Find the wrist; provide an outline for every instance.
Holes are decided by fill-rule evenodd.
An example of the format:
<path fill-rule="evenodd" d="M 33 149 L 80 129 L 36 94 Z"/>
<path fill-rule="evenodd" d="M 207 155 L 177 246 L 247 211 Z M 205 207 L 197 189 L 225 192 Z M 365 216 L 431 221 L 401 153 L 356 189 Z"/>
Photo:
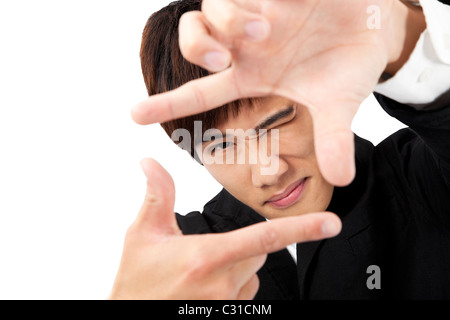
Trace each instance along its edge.
<path fill-rule="evenodd" d="M 426 28 L 426 24 L 425 17 L 420 7 L 404 3 L 398 0 L 394 0 L 391 15 L 391 20 L 386 37 L 387 37 L 388 49 L 388 63 L 384 72 L 393 77 L 403 66 L 406 63 L 414 49 L 419 38 L 422 33 Z"/>

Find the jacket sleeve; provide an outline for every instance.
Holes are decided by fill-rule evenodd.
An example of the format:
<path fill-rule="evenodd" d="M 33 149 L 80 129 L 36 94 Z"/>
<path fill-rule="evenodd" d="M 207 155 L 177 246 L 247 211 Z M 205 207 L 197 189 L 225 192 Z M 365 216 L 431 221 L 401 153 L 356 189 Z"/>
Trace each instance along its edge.
<path fill-rule="evenodd" d="M 420 0 L 427 24 L 427 29 L 423 32 L 406 64 L 397 72 L 395 76 L 377 86 L 375 96 L 386 112 L 409 127 L 393 135 L 381 143 L 377 148 L 382 163 L 387 163 L 394 178 L 402 184 L 397 185 L 397 193 L 402 192 L 408 197 L 413 197 L 425 204 L 430 209 L 425 211 L 438 213 L 442 216 L 450 217 L 450 80 L 450 48 L 446 43 L 450 36 L 450 0 Z M 409 203 L 414 199 L 406 199 Z"/>
<path fill-rule="evenodd" d="M 380 104 L 387 113 L 410 127 L 394 135 L 383 141 L 382 146 L 384 155 L 396 170 L 396 175 L 402 179 L 406 179 L 405 186 L 411 189 L 411 194 L 416 197 L 421 198 L 432 211 L 442 215 L 450 216 L 450 103 L 443 107 L 427 111 L 419 111 L 376 93 L 375 95 Z M 437 101 L 442 105 L 442 101 L 450 101 L 450 90 Z"/>

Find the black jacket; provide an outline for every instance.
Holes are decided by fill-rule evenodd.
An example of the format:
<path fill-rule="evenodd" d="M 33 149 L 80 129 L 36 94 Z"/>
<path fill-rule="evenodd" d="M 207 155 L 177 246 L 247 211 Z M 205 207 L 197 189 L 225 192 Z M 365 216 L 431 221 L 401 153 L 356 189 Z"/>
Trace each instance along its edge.
<path fill-rule="evenodd" d="M 297 266 L 286 249 L 269 255 L 265 264 L 259 272 L 260 286 L 256 299 L 417 299 L 450 298 L 450 106 L 431 111 L 420 112 L 384 97 L 377 95 L 377 99 L 387 112 L 410 127 L 392 135 L 376 147 L 359 137 L 355 137 L 357 175 L 351 186 L 335 189 L 329 210 L 339 215 L 343 223 L 342 232 L 335 238 L 297 245 Z M 193 212 L 185 216 L 177 215 L 178 222 L 184 234 L 224 232 L 247 226 L 265 219 L 224 190 L 205 205 L 203 213 Z M 366 281 L 373 274 L 367 270 L 372 265 L 379 266 L 381 289 L 369 288 Z"/>
<path fill-rule="evenodd" d="M 255 299 L 450 299 L 450 90 L 433 104 L 439 110 L 420 112 L 379 95 L 375 95 L 382 107 L 391 115 L 410 127 L 397 132 L 375 147 L 368 141 L 355 137 L 357 175 L 353 183 L 347 187 L 335 189 L 329 210 L 338 214 L 343 222 L 342 232 L 335 238 L 297 245 L 297 266 L 286 249 L 269 255 L 265 264 L 258 273 L 261 286 Z M 184 234 L 224 232 L 247 226 L 265 219 L 224 190 L 205 205 L 203 213 L 193 212 L 185 216 L 177 215 L 178 222 Z M 372 274 L 368 270 L 368 266 L 379 266 L 381 289 L 369 289 L 367 281 Z M 439 0 L 449 5 L 450 0 Z"/>

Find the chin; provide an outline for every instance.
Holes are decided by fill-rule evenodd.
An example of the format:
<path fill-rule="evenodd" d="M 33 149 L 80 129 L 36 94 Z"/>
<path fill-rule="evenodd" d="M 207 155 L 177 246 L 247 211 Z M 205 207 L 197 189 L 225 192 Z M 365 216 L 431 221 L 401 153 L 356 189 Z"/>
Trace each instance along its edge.
<path fill-rule="evenodd" d="M 291 207 L 282 209 L 276 208 L 264 208 L 265 206 L 261 207 L 259 211 L 257 209 L 256 211 L 265 218 L 270 220 L 278 218 L 287 217 L 297 216 L 308 213 L 310 211 L 305 210 L 302 205 L 296 204 L 298 205 L 294 205 Z"/>

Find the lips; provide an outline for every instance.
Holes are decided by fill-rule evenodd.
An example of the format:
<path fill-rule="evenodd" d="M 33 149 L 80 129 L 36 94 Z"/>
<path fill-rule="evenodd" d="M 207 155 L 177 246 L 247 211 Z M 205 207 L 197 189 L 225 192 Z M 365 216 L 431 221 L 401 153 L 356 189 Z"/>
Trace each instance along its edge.
<path fill-rule="evenodd" d="M 285 191 L 272 197 L 266 201 L 266 204 L 269 204 L 278 208 L 285 208 L 290 206 L 297 202 L 300 198 L 303 193 L 306 184 L 307 178 L 302 178 L 304 179 L 299 180 L 287 187 Z"/>

